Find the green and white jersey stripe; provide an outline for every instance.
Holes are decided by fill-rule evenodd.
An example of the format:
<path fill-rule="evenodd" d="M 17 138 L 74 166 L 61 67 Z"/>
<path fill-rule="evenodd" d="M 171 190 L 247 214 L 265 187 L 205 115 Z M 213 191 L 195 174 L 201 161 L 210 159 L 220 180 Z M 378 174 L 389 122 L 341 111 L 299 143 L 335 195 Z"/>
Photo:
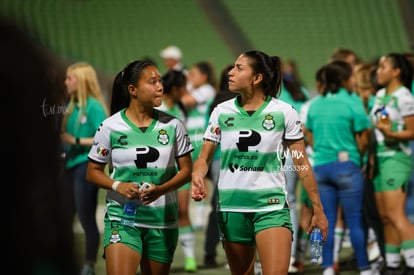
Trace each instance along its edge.
<path fill-rule="evenodd" d="M 137 127 L 126 117 L 124 109 L 104 121 L 96 133 L 88 158 L 99 163 L 112 163 L 113 169 L 111 175 L 113 179 L 125 182 L 147 182 L 160 185 L 172 178 L 176 173 L 176 158 L 191 152 L 193 149 L 184 125 L 180 120 L 159 110 L 155 110 L 155 117 L 150 126 L 144 130 Z M 135 225 L 152 228 L 177 227 L 178 213 L 177 192 L 173 191 L 162 196 L 152 203 L 145 206 L 137 199 L 138 206 Z M 125 198 L 116 192 L 108 189 L 107 200 L 116 203 L 124 204 Z M 118 215 L 109 216 L 116 221 L 122 217 Z"/>
<path fill-rule="evenodd" d="M 287 202 L 286 197 L 285 178 L 283 170 L 283 162 L 286 152 L 283 145 L 283 140 L 298 140 L 303 138 L 299 116 L 297 112 L 291 105 L 272 97 L 268 97 L 262 106 L 250 116 L 239 104 L 238 97 L 218 104 L 211 115 L 207 129 L 203 139 L 219 143 L 221 147 L 221 166 L 218 187 L 219 211 L 253 212 L 277 210 L 283 208 Z"/>
<path fill-rule="evenodd" d="M 406 126 L 404 121 L 404 117 L 414 115 L 414 97 L 409 89 L 403 86 L 402 86 L 391 94 L 386 94 L 386 89 L 382 88 L 377 92 L 372 109 L 370 114 L 373 121 L 376 122 L 379 116 L 379 110 L 385 107 L 386 110 L 392 123 L 392 131 L 396 132 L 404 130 Z M 383 133 L 375 127 L 375 135 L 377 143 L 377 152 L 378 156 L 393 156 L 399 151 L 405 152 L 408 156 L 412 154 L 408 141 L 402 142 L 385 142 Z"/>
<path fill-rule="evenodd" d="M 194 148 L 193 157 L 193 161 L 197 158 L 201 149 L 202 145 L 203 134 L 205 130 L 206 122 L 206 115 L 208 107 L 208 102 L 214 98 L 216 92 L 214 88 L 211 84 L 205 84 L 196 89 L 192 90 L 191 93 L 194 98 L 197 102 L 196 106 L 188 110 L 188 116 L 185 124 L 192 143 Z"/>

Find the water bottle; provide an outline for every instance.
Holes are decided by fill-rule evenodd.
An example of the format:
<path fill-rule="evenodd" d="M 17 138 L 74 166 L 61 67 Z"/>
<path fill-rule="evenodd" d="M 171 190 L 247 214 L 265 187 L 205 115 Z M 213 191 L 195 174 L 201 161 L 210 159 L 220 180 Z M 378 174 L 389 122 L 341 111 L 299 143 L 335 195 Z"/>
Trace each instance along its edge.
<path fill-rule="evenodd" d="M 389 115 L 385 107 L 383 107 L 380 112 L 380 116 L 379 118 L 382 122 L 387 123 L 389 123 Z"/>
<path fill-rule="evenodd" d="M 312 231 L 310 235 L 310 253 L 311 263 L 313 264 L 317 264 L 320 257 L 321 257 L 322 253 L 322 247 L 323 243 L 322 238 L 322 234 L 319 228 L 317 227 L 315 227 Z"/>
<path fill-rule="evenodd" d="M 135 216 L 137 208 L 138 203 L 137 200 L 133 199 L 125 198 L 125 204 L 124 202 L 123 212 L 121 220 L 121 224 L 125 226 L 133 227 L 134 225 L 135 220 Z"/>
<path fill-rule="evenodd" d="M 379 120 L 384 123 L 388 124 L 392 123 L 391 122 L 388 111 L 387 112 L 385 105 L 380 111 L 379 116 Z M 387 145 L 391 145 L 396 142 L 395 138 L 391 138 L 387 136 L 385 136 L 384 139 L 385 144 Z"/>
<path fill-rule="evenodd" d="M 135 222 L 135 217 L 137 209 L 138 204 L 138 200 L 137 199 L 133 199 L 125 198 L 125 202 L 124 204 L 122 216 L 121 220 L 121 224 L 125 226 L 133 227 Z M 139 184 L 138 183 L 134 183 L 137 184 L 139 187 Z"/>

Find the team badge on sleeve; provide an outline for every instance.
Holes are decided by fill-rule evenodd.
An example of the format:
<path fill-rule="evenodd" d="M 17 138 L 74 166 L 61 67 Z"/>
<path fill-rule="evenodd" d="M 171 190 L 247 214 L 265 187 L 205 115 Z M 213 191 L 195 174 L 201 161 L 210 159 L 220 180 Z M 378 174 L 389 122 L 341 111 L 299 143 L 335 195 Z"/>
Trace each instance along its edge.
<path fill-rule="evenodd" d="M 96 150 L 97 154 L 99 158 L 106 158 L 104 157 L 108 156 L 109 152 L 109 150 L 103 147 L 99 146 L 98 146 Z"/>
<path fill-rule="evenodd" d="M 210 125 L 210 133 L 215 134 L 213 135 L 218 135 L 220 134 L 220 130 L 219 126 L 215 125 Z"/>

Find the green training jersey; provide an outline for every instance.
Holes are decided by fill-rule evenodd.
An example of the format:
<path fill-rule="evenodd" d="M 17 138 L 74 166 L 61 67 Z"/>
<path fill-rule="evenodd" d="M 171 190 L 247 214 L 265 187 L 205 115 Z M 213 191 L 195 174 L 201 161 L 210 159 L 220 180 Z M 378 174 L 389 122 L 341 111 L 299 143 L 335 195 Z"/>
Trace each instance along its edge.
<path fill-rule="evenodd" d="M 83 111 L 76 105 L 72 112 L 68 118 L 66 128 L 66 132 L 78 138 L 88 138 L 93 137 L 96 131 L 103 120 L 107 117 L 105 109 L 103 105 L 97 100 L 90 96 L 87 99 L 86 107 Z M 80 164 L 88 162 L 88 155 L 90 148 L 89 146 L 72 145 L 68 144 L 66 153 L 67 157 L 66 168 L 72 168 Z"/>
<path fill-rule="evenodd" d="M 349 93 L 346 89 L 340 88 L 339 92 L 334 94 L 329 92 L 324 96 L 318 96 L 313 99 L 310 104 L 306 120 L 306 128 L 312 132 L 313 137 L 314 165 L 321 165 L 335 162 L 341 160 L 339 157 L 345 153 L 347 155 L 346 159 L 352 161 L 358 165 L 361 165 L 361 156 L 359 152 L 355 137 L 356 133 L 370 128 L 371 124 L 363 105 L 362 100 L 358 97 Z"/>

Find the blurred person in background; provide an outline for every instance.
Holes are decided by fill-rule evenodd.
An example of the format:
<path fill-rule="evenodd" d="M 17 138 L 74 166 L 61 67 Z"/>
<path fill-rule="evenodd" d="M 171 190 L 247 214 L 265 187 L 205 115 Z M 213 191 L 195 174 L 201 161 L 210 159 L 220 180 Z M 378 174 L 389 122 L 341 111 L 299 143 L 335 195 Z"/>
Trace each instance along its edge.
<path fill-rule="evenodd" d="M 405 261 L 406 269 L 405 274 L 414 274 L 414 231 L 408 219 L 405 211 L 409 179 L 412 172 L 413 166 L 409 141 L 414 140 L 414 98 L 411 91 L 413 72 L 412 64 L 400 53 L 390 53 L 381 57 L 376 71 L 378 84 L 383 85 L 383 88 L 377 91 L 374 104 L 370 114 L 375 126 L 376 145 L 374 163 L 375 167 L 374 182 L 375 196 L 384 231 L 387 274 L 400 274 L 402 266 L 402 257 Z"/>
<path fill-rule="evenodd" d="M 216 259 L 217 253 L 217 246 L 220 240 L 217 216 L 217 193 L 218 181 L 221 168 L 220 165 L 220 149 L 218 144 L 209 169 L 209 176 L 212 182 L 213 189 L 211 193 L 211 209 L 208 218 L 207 226 L 205 234 L 204 247 L 204 267 L 210 268 L 214 268 L 218 266 Z M 229 90 L 228 85 L 228 73 L 233 67 L 232 63 L 229 65 L 225 66 L 221 73 L 218 87 L 218 91 L 213 100 L 209 105 L 206 122 L 208 122 L 210 116 L 215 107 L 222 102 L 223 102 L 235 97 L 237 94 Z"/>
<path fill-rule="evenodd" d="M 167 71 L 170 70 L 182 71 L 185 75 L 188 75 L 188 71 L 185 66 L 182 60 L 183 56 L 182 52 L 180 48 L 174 45 L 170 45 L 161 50 L 160 55 L 163 60 L 164 64 L 165 67 Z"/>
<path fill-rule="evenodd" d="M 344 61 L 335 60 L 329 63 L 323 68 L 323 77 L 324 81 L 320 96 L 313 100 L 309 107 L 306 122 L 307 135 L 314 152 L 314 170 L 324 210 L 329 222 L 329 232 L 334 232 L 338 214 L 337 210 L 340 202 L 344 213 L 344 217 L 350 231 L 351 242 L 356 254 L 358 269 L 361 275 L 372 273 L 366 249 L 365 228 L 363 218 L 363 194 L 364 182 L 360 171 L 361 155 L 366 152 L 369 141 L 369 130 L 371 125 L 361 101 L 350 94 L 354 87 L 353 76 L 353 70 L 350 64 Z M 322 259 L 323 275 L 334 275 L 336 271 L 334 267 L 334 234 L 328 234 L 327 240 L 323 248 Z"/>
<path fill-rule="evenodd" d="M 297 273 L 304 273 L 304 264 L 308 247 L 310 236 L 307 230 L 311 221 L 313 214 L 312 202 L 311 202 L 303 185 L 301 185 L 300 196 L 300 205 L 297 238 L 295 250 L 296 250 L 295 257 L 294 267 L 297 269 Z M 304 139 L 306 147 L 306 151 L 309 161 L 312 167 L 314 165 L 313 156 L 314 153 L 311 144 L 313 142 L 308 140 L 309 136 L 307 134 L 306 123 L 307 115 L 309 107 L 313 100 L 319 96 L 319 94 L 306 101 L 302 106 L 299 114 L 302 125 L 302 130 L 304 134 Z M 316 91 L 321 92 L 324 84 L 324 74 L 323 76 L 324 65 L 316 71 L 315 76 Z"/>
<path fill-rule="evenodd" d="M 188 117 L 186 123 L 186 127 L 193 145 L 194 149 L 192 156 L 193 160 L 197 159 L 200 152 L 203 141 L 202 138 L 206 125 L 206 119 L 209 102 L 216 96 L 216 81 L 214 65 L 207 61 L 201 61 L 193 64 L 190 68 L 188 76 L 188 82 L 191 84 L 186 86 L 192 88 L 182 96 L 181 100 L 188 112 Z M 206 201 L 202 201 L 194 203 L 195 211 L 193 225 L 196 230 L 204 229 L 206 225 L 206 213 L 208 205 Z"/>
<path fill-rule="evenodd" d="M 355 52 L 354 50 L 348 48 L 340 47 L 336 47 L 338 48 L 334 48 L 331 54 L 330 58 L 328 62 L 339 60 L 344 61 L 351 65 L 352 67 L 353 68 L 362 61 L 360 59 L 358 56 Z"/>
<path fill-rule="evenodd" d="M 62 189 L 63 160 L 61 156 L 60 129 L 60 120 L 64 112 L 65 102 L 65 94 L 63 85 L 57 82 L 61 69 L 57 60 L 53 60 L 41 43 L 26 30 L 19 27 L 14 21 L 0 17 L 0 34 L 2 38 L 0 45 L 0 63 L 3 69 L 0 78 L 6 104 L 1 108 L 2 116 L 7 117 L 2 123 L 5 133 L 2 137 L 2 143 L 7 145 L 1 150 L 7 158 L 2 167 L 7 175 L 15 177 L 4 186 L 10 195 L 3 197 L 4 211 L 3 216 L 6 226 L 1 230 L 4 237 L 1 244 L 9 250 L 3 254 L 2 268 L 10 273 L 28 275 L 34 274 L 73 275 L 79 272 L 74 250 L 74 239 L 71 216 L 67 215 L 63 201 L 67 195 Z"/>
<path fill-rule="evenodd" d="M 67 66 L 65 83 L 69 97 L 69 101 L 67 105 L 65 115 L 63 119 L 61 139 L 66 147 L 66 160 L 64 178 L 65 191 L 67 189 L 67 197 L 65 200 L 71 216 L 78 214 L 79 220 L 85 233 L 85 263 L 80 275 L 91 275 L 95 274 L 94 267 L 96 262 L 100 239 L 100 235 L 96 219 L 96 213 L 98 202 L 98 195 L 99 187 L 89 183 L 86 179 L 86 174 L 88 162 L 87 156 L 92 145 L 94 135 L 99 126 L 107 116 L 107 111 L 95 69 L 90 64 L 83 62 L 78 62 Z"/>
<path fill-rule="evenodd" d="M 414 229 L 414 170 L 413 168 L 410 178 L 407 194 L 406 212 L 411 224 L 413 225 L 413 231 Z M 407 59 L 412 65 L 414 68 L 414 53 L 404 53 L 404 55 Z M 410 140 L 410 147 L 412 152 L 414 152 L 414 140 Z M 414 80 L 413 80 L 411 89 L 411 91 L 414 96 Z M 414 164 L 414 154 L 412 154 L 412 160 Z M 413 78 L 414 79 L 414 75 L 413 74 Z"/>
<path fill-rule="evenodd" d="M 192 198 L 197 201 L 206 198 L 207 192 L 204 180 L 209 168 L 218 144 L 220 144 L 221 169 L 218 184 L 218 222 L 221 237 L 231 273 L 235 275 L 244 274 L 253 274 L 256 251 L 260 259 L 263 274 L 287 274 L 290 260 L 292 239 L 292 228 L 287 200 L 284 171 L 281 164 L 285 146 L 291 151 L 303 152 L 303 157 L 294 158 L 294 165 L 305 168 L 300 170 L 299 175 L 312 201 L 314 213 L 308 232 L 316 226 L 320 228 L 324 239 L 327 237 L 327 222 L 319 196 L 316 182 L 306 156 L 302 130 L 298 114 L 290 105 L 278 99 L 282 76 L 280 58 L 275 56 L 271 57 L 261 51 L 247 51 L 238 57 L 229 73 L 229 90 L 238 93 L 237 97 L 218 104 L 210 116 L 209 123 L 204 135 L 204 141 L 200 155 L 194 163 L 192 178 Z"/>
<path fill-rule="evenodd" d="M 334 267 L 337 273 L 340 268 L 339 258 L 343 245 L 351 246 L 349 233 L 349 229 L 346 224 L 343 215 L 343 210 L 340 203 L 338 209 L 337 219 L 335 227 L 334 252 Z M 356 65 L 360 63 L 360 59 L 354 50 L 344 47 L 335 47 L 332 51 L 327 63 L 334 61 L 343 61 L 351 65 L 352 69 L 354 69 Z M 354 87 L 348 91 L 352 96 L 358 99 L 358 95 L 355 93 L 355 87 Z"/>
<path fill-rule="evenodd" d="M 283 61 L 282 68 L 283 68 L 282 79 L 282 90 L 279 99 L 284 101 L 293 106 L 298 113 L 300 113 L 302 105 L 310 98 L 308 91 L 302 83 L 300 77 L 297 65 L 295 61 L 291 59 Z M 296 193 L 298 182 L 298 176 L 294 166 L 292 156 L 288 153 L 287 153 L 284 166 L 286 179 L 286 183 L 288 195 L 288 199 L 293 230 L 293 239 L 291 253 L 291 259 L 289 269 L 289 273 L 297 273 L 298 269 L 294 266 L 298 233 L 298 221 L 296 205 L 297 198 L 296 197 Z"/>
<path fill-rule="evenodd" d="M 367 232 L 367 250 L 370 263 L 371 262 L 376 261 L 378 266 L 382 266 L 385 258 L 383 234 L 382 224 L 378 212 L 377 206 L 375 200 L 374 190 L 372 180 L 373 167 L 369 165 L 369 155 L 373 152 L 375 145 L 375 137 L 373 137 L 373 131 L 371 131 L 369 148 L 362 157 L 362 165 L 361 169 L 364 179 L 364 214 Z M 356 65 L 354 70 L 355 86 L 355 92 L 361 99 L 366 112 L 368 116 L 371 111 L 375 97 L 376 87 L 373 77 L 373 71 L 375 74 L 376 67 L 374 64 L 368 63 L 361 63 Z"/>
<path fill-rule="evenodd" d="M 178 197 L 176 189 L 189 181 L 192 169 L 191 153 L 192 149 L 183 121 L 155 108 L 161 105 L 163 97 L 163 87 L 161 77 L 158 70 L 152 62 L 145 60 L 138 60 L 130 63 L 116 75 L 113 85 L 111 104 L 112 115 L 104 121 L 96 133 L 93 145 L 88 155 L 89 161 L 87 179 L 100 187 L 107 189 L 104 223 L 104 252 L 107 274 L 120 275 L 135 275 L 139 266 L 143 275 L 155 274 L 164 275 L 169 274 L 178 240 Z M 132 215 L 132 224 L 126 224 L 122 222 L 125 217 L 124 210 L 126 202 L 134 203 L 136 210 Z M 112 164 L 112 171 L 109 176 L 104 170 L 107 164 Z M 148 183 L 150 187 L 141 191 L 139 187 L 139 183 Z"/>
<path fill-rule="evenodd" d="M 179 212 L 179 238 L 179 242 L 181 245 L 185 259 L 184 270 L 188 272 L 193 272 L 197 271 L 197 264 L 195 258 L 195 237 L 193 228 L 191 222 L 189 213 L 190 191 L 191 183 L 189 182 L 178 188 Z M 182 96 L 186 91 L 187 80 L 185 75 L 182 71 L 174 70 L 169 70 L 162 76 L 163 88 L 164 86 L 163 95 L 163 100 L 161 106 L 157 107 L 156 108 L 165 112 L 181 120 L 185 125 L 187 118 L 187 111 L 181 101 Z"/>

